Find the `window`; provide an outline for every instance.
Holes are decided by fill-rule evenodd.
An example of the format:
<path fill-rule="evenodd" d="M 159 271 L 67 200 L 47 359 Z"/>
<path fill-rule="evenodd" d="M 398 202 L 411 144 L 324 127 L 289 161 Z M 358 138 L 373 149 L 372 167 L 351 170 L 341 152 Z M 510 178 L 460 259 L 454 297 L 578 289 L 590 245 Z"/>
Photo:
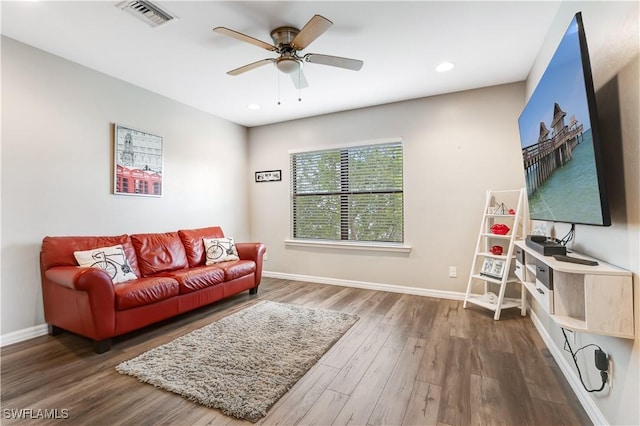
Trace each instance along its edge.
<path fill-rule="evenodd" d="M 294 239 L 316 239 L 373 242 L 403 242 L 403 146 L 401 142 L 387 143 L 291 154 L 291 193 L 292 231 Z"/>

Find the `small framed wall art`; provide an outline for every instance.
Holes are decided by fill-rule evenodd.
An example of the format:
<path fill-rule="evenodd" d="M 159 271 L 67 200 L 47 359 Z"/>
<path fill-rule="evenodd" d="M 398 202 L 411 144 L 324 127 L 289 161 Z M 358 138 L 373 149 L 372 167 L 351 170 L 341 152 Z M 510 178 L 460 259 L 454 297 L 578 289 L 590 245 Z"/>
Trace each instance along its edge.
<path fill-rule="evenodd" d="M 259 171 L 255 172 L 255 182 L 270 182 L 281 181 L 282 177 L 281 170 L 271 170 L 267 171 Z"/>
<path fill-rule="evenodd" d="M 114 128 L 114 170 L 113 174 L 114 184 L 113 188 L 114 194 L 156 197 L 161 197 L 163 189 L 163 138 L 157 135 L 115 123 Z"/>

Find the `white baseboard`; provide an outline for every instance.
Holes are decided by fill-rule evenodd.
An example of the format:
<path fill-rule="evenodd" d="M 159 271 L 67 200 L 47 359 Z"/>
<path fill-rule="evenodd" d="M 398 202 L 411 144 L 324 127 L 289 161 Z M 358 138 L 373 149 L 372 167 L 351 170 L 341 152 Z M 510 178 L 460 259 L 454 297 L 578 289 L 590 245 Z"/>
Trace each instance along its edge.
<path fill-rule="evenodd" d="M 17 343 L 47 334 L 48 330 L 47 324 L 43 324 L 35 326 L 13 332 L 0 336 L 0 348 L 11 344 Z"/>
<path fill-rule="evenodd" d="M 461 292 L 445 291 L 387 284 L 330 278 L 267 271 L 263 271 L 263 276 L 272 278 L 315 283 L 374 290 L 415 295 L 446 299 L 459 300 L 464 300 L 465 294 Z"/>
<path fill-rule="evenodd" d="M 563 349 L 557 346 L 543 325 L 536 313 L 532 309 L 528 309 L 532 321 L 537 330 L 559 367 L 588 416 L 595 425 L 609 425 L 609 423 L 582 385 L 574 369 L 575 367 L 567 361 L 563 354 Z"/>

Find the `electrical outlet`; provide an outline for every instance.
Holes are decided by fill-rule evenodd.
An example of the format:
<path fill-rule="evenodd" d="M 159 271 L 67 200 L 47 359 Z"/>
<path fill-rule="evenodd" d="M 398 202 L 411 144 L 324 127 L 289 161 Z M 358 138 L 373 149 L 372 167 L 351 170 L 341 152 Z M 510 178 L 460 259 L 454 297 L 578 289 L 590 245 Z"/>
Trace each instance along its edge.
<path fill-rule="evenodd" d="M 449 277 L 454 278 L 458 277 L 457 276 L 457 267 L 453 266 L 450 266 L 449 269 Z"/>
<path fill-rule="evenodd" d="M 268 254 L 266 251 L 263 256 L 263 261 L 268 261 Z"/>

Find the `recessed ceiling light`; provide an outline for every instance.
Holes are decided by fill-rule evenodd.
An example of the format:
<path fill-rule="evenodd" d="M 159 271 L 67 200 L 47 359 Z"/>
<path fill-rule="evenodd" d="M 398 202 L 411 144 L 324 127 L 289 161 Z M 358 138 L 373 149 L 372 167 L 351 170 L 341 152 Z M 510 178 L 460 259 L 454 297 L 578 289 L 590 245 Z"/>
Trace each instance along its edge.
<path fill-rule="evenodd" d="M 260 105 L 253 103 L 248 105 L 248 109 L 253 110 L 259 110 L 261 108 Z"/>
<path fill-rule="evenodd" d="M 437 66 L 436 69 L 439 72 L 445 72 L 450 70 L 454 68 L 454 64 L 450 62 L 443 62 Z"/>

